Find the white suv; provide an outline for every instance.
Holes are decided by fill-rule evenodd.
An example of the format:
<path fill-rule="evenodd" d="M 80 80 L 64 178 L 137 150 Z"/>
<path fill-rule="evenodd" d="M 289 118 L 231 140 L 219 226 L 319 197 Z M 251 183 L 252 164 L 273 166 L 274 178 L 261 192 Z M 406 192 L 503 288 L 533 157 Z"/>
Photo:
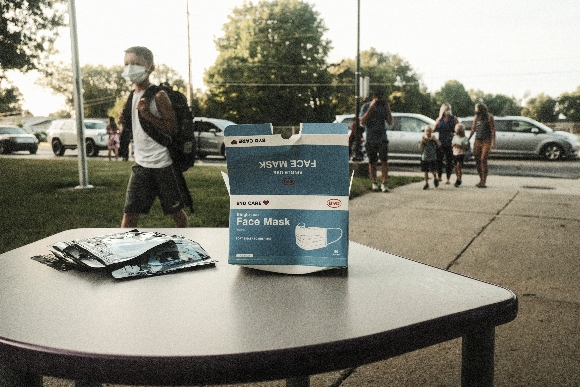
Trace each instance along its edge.
<path fill-rule="evenodd" d="M 77 149 L 77 139 L 76 120 L 72 119 L 59 119 L 53 121 L 47 132 L 47 141 L 51 144 L 53 152 L 57 156 L 62 156 L 66 149 Z M 84 132 L 87 156 L 92 157 L 98 156 L 99 151 L 107 149 L 108 135 L 106 132 L 106 121 L 95 119 L 84 119 L 85 132 Z"/>

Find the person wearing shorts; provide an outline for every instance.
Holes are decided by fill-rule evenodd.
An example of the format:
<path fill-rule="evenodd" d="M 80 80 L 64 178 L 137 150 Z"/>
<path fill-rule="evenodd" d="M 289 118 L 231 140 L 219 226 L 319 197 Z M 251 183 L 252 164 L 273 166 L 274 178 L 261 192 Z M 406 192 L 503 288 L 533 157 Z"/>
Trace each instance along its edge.
<path fill-rule="evenodd" d="M 134 91 L 127 103 L 120 118 L 124 130 L 130 131 L 135 145 L 134 164 L 127 189 L 124 211 L 121 227 L 137 227 L 140 215 L 149 213 L 156 197 L 159 197 L 164 214 L 171 216 L 175 223 L 176 227 L 188 227 L 188 220 L 187 215 L 183 209 L 185 205 L 180 187 L 168 148 L 158 143 L 146 133 L 141 124 L 142 118 L 161 130 L 171 134 L 176 133 L 178 129 L 177 120 L 169 98 L 165 92 L 159 90 L 150 101 L 143 98 L 145 92 L 150 85 L 149 76 L 155 68 L 152 52 L 145 47 L 136 46 L 125 50 L 123 77 L 133 83 Z"/>
<path fill-rule="evenodd" d="M 371 102 L 365 103 L 362 107 L 359 115 L 361 124 L 364 125 L 367 134 L 365 147 L 369 161 L 369 172 L 372 184 L 373 191 L 379 191 L 376 164 L 380 159 L 381 165 L 381 175 L 382 183 L 380 189 L 383 192 L 391 192 L 387 186 L 388 174 L 388 147 L 387 128 L 385 122 L 392 126 L 393 120 L 388 102 L 384 98 L 384 94 L 382 90 L 375 90 L 373 93 L 373 98 Z"/>
<path fill-rule="evenodd" d="M 475 115 L 471 130 L 469 137 L 469 141 L 475 133 L 475 139 L 473 149 L 473 155 L 475 159 L 477 169 L 480 180 L 476 185 L 479 188 L 487 188 L 488 166 L 488 157 L 491 149 L 495 147 L 496 135 L 494 117 L 489 113 L 486 105 L 482 103 L 475 104 Z"/>

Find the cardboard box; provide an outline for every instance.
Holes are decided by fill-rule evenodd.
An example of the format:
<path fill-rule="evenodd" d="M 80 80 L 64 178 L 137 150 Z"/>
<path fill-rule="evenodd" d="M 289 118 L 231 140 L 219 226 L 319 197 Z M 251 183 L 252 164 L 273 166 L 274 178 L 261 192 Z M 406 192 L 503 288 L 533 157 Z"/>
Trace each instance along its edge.
<path fill-rule="evenodd" d="M 233 125 L 226 128 L 225 133 L 230 199 L 230 240 L 229 263 L 285 273 L 304 273 L 331 268 L 348 267 L 348 228 L 349 171 L 348 130 L 346 124 L 311 124 L 303 123 L 299 134 L 286 139 L 272 133 L 271 124 L 243 125 Z"/>

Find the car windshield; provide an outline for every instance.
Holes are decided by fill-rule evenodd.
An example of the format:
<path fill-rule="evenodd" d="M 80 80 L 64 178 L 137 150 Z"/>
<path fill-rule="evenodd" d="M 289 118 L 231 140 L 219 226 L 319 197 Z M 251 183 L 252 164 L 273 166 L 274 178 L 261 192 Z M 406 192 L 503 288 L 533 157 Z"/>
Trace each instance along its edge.
<path fill-rule="evenodd" d="M 22 129 L 19 127 L 0 127 L 0 134 L 26 134 L 26 132 Z"/>
<path fill-rule="evenodd" d="M 85 121 L 84 124 L 86 129 L 106 129 L 106 124 L 105 122 L 97 121 Z"/>

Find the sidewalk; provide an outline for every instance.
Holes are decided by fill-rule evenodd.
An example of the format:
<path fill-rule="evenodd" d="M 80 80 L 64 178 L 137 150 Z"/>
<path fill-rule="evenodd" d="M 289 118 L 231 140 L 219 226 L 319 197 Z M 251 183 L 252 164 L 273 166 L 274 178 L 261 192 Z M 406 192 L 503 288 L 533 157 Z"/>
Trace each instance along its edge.
<path fill-rule="evenodd" d="M 487 189 L 476 188 L 477 176 L 465 175 L 461 188 L 443 184 L 437 189 L 422 190 L 423 182 L 394 189 L 391 193 L 370 193 L 350 201 L 350 239 L 395 254 L 509 288 L 519 297 L 519 316 L 513 322 L 496 328 L 495 386 L 580 386 L 580 180 L 575 180 L 489 176 Z M 311 378 L 311 386 L 460 386 L 461 339 L 448 342 L 352 370 L 316 375 Z M 45 377 L 46 386 L 72 386 L 72 382 Z M 266 387 L 284 386 L 284 380 L 242 385 Z"/>
<path fill-rule="evenodd" d="M 496 386 L 579 386 L 580 380 L 580 180 L 529 178 L 490 176 L 487 189 L 476 188 L 477 176 L 465 174 L 463 186 L 459 188 L 443 184 L 437 189 L 422 190 L 423 183 L 416 183 L 393 190 L 390 194 L 374 193 L 352 200 L 350 204 L 350 239 L 392 253 L 506 287 L 515 292 L 520 302 L 519 314 L 516 320 L 496 329 Z M 385 361 L 360 367 L 343 382 L 340 386 L 460 386 L 461 342 L 456 340 Z"/>

